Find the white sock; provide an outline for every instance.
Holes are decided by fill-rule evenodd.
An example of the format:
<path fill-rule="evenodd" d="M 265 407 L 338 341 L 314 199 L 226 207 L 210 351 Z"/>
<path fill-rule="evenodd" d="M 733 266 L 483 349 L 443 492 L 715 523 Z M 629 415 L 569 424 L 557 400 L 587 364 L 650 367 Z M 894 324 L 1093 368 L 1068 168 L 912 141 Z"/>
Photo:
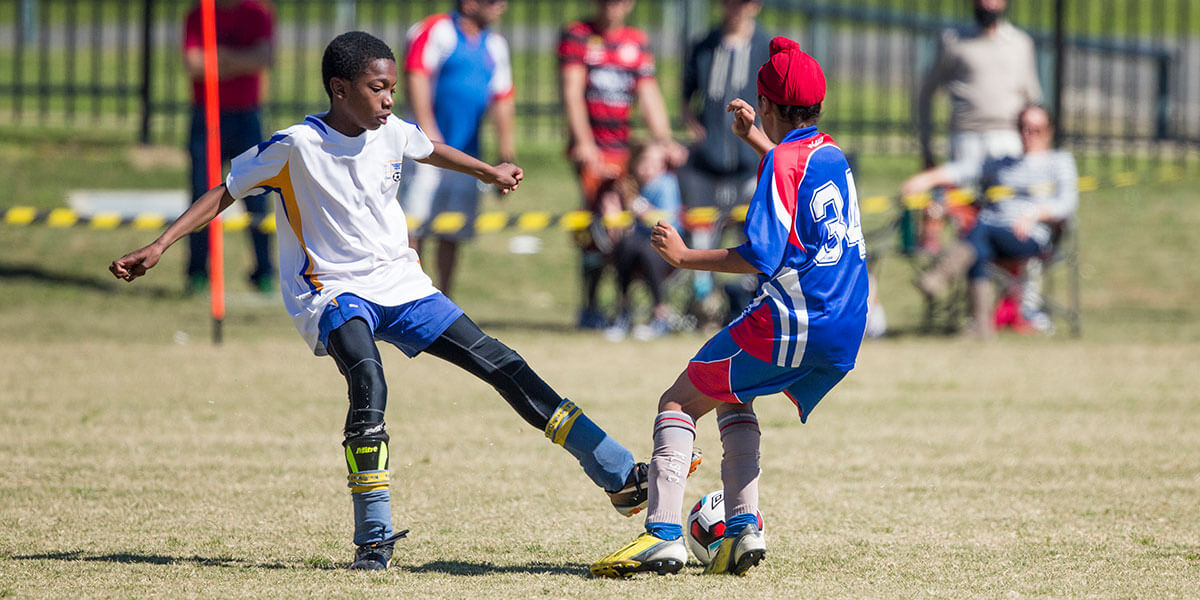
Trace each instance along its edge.
<path fill-rule="evenodd" d="M 672 523 L 682 525 L 682 504 L 695 436 L 695 424 L 692 418 L 683 412 L 673 411 L 663 411 L 656 417 L 653 434 L 654 448 L 650 463 L 648 477 L 648 506 L 647 523 Z"/>
<path fill-rule="evenodd" d="M 724 489 L 724 502 L 727 519 L 737 514 L 758 514 L 758 482 L 760 474 L 759 451 L 761 434 L 758 422 L 751 406 L 744 406 L 738 409 L 719 414 L 717 420 L 724 452 L 721 467 L 721 472 Z"/>

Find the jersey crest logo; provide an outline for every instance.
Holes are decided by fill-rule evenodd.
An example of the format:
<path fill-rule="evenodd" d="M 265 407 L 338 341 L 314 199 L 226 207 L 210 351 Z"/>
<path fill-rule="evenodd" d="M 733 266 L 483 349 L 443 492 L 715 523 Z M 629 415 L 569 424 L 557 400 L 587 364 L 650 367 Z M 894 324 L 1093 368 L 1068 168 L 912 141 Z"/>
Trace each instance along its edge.
<path fill-rule="evenodd" d="M 402 166 L 403 165 L 402 161 L 389 161 L 390 173 L 390 177 L 391 181 L 396 182 L 401 182 Z"/>
<path fill-rule="evenodd" d="M 597 35 L 590 35 L 587 41 L 584 60 L 588 64 L 598 64 L 604 61 L 606 50 L 603 37 Z"/>
<path fill-rule="evenodd" d="M 622 43 L 617 50 L 617 59 L 621 64 L 631 66 L 635 65 L 641 53 L 639 46 L 633 43 Z"/>

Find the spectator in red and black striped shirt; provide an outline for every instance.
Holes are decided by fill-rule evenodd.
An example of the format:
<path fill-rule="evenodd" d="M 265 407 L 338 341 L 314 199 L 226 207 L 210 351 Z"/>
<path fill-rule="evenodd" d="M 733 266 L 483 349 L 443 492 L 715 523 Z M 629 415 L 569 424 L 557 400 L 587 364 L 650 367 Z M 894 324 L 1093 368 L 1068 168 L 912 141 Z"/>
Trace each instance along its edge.
<path fill-rule="evenodd" d="M 624 174 L 630 147 L 630 118 L 634 103 L 638 103 L 654 141 L 667 148 L 671 164 L 676 167 L 685 161 L 687 150 L 672 139 L 669 117 L 655 74 L 654 58 L 648 46 L 648 37 L 643 30 L 624 24 L 636 0 L 595 0 L 595 14 L 588 20 L 568 24 L 562 34 L 558 50 L 563 100 L 565 105 L 569 137 L 568 155 L 577 170 L 586 208 L 594 210 L 600 191 Z M 579 240 L 582 250 L 584 294 L 578 325 L 583 328 L 604 328 L 606 320 L 597 309 L 595 294 L 607 257 L 592 235 L 585 235 Z"/>

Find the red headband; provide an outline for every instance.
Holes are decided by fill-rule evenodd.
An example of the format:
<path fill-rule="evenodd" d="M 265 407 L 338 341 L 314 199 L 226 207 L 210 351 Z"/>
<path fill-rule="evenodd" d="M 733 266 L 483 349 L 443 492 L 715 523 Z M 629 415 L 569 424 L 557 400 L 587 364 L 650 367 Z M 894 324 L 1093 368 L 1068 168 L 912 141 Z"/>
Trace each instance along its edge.
<path fill-rule="evenodd" d="M 770 41 L 770 56 L 759 70 L 757 80 L 758 93 L 778 105 L 811 106 L 823 101 L 826 90 L 826 80 L 817 61 L 801 50 L 799 44 L 785 37 L 776 37 Z"/>

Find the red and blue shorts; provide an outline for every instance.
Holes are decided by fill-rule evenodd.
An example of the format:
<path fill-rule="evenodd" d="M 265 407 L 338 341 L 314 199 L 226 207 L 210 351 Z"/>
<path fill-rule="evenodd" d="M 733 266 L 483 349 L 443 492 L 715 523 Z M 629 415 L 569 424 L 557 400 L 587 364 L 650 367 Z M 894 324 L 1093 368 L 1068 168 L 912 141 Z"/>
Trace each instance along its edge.
<path fill-rule="evenodd" d="M 801 421 L 805 422 L 819 401 L 846 375 L 846 371 L 817 367 L 783 367 L 753 357 L 737 345 L 726 327 L 714 335 L 689 362 L 686 372 L 692 384 L 704 394 L 721 401 L 744 404 L 760 396 L 783 392 L 797 407 Z"/>

